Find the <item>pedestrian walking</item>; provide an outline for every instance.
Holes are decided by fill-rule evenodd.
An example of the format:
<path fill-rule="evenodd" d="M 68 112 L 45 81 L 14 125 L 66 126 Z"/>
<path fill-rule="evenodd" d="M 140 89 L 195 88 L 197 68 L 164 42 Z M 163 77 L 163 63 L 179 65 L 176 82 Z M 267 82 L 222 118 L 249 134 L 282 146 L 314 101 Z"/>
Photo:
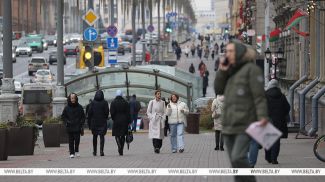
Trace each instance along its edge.
<path fill-rule="evenodd" d="M 202 47 L 201 45 L 198 45 L 197 50 L 198 57 L 199 57 L 201 61 L 202 58 L 202 50 L 203 52 Z"/>
<path fill-rule="evenodd" d="M 214 150 L 219 150 L 224 151 L 224 141 L 223 136 L 221 132 L 222 130 L 222 118 L 221 116 L 223 112 L 224 98 L 224 96 L 223 95 L 219 95 L 213 100 L 211 108 L 212 113 L 212 117 L 214 121 L 215 139 L 216 146 Z"/>
<path fill-rule="evenodd" d="M 191 52 L 193 58 L 195 56 L 195 52 L 196 48 L 194 43 L 192 43 L 191 48 Z"/>
<path fill-rule="evenodd" d="M 109 114 L 109 107 L 108 102 L 104 99 L 104 95 L 103 91 L 99 90 L 95 93 L 94 100 L 93 100 L 90 106 L 89 111 L 88 117 L 89 117 L 91 129 L 93 136 L 93 156 L 97 156 L 97 139 L 99 135 L 100 141 L 100 156 L 104 156 L 105 134 L 106 136 L 108 125 L 107 127 L 107 122 Z"/>
<path fill-rule="evenodd" d="M 217 57 L 216 61 L 215 62 L 215 69 L 213 70 L 218 71 L 220 62 L 220 57 Z"/>
<path fill-rule="evenodd" d="M 166 114 L 167 112 L 169 127 L 170 125 L 170 137 L 172 153 L 176 153 L 178 151 L 183 154 L 185 146 L 184 141 L 184 129 L 187 125 L 187 121 L 186 116 L 189 112 L 188 106 L 183 102 L 179 101 L 179 96 L 175 94 L 174 93 L 171 97 L 171 102 L 168 104 Z"/>
<path fill-rule="evenodd" d="M 225 46 L 223 42 L 222 42 L 220 46 L 220 49 L 221 53 L 224 53 L 224 50 Z"/>
<path fill-rule="evenodd" d="M 168 116 L 166 115 L 165 123 L 164 132 L 164 136 L 167 137 L 168 131 L 170 134 L 170 128 L 168 122 Z M 169 99 L 167 97 L 167 101 L 165 98 L 160 99 L 165 102 L 165 103 L 166 108 L 169 103 Z"/>
<path fill-rule="evenodd" d="M 204 57 L 208 60 L 210 52 L 209 48 L 207 45 L 206 48 L 204 50 Z"/>
<path fill-rule="evenodd" d="M 203 97 L 206 97 L 206 93 L 208 85 L 209 80 L 208 76 L 209 78 L 209 74 L 208 70 L 206 70 L 203 75 Z"/>
<path fill-rule="evenodd" d="M 175 54 L 176 52 L 177 60 L 180 60 L 182 52 L 181 48 L 179 47 L 181 46 L 177 46 L 176 49 Z"/>
<path fill-rule="evenodd" d="M 212 61 L 214 61 L 215 57 L 215 50 L 212 50 L 211 57 L 212 57 Z"/>
<path fill-rule="evenodd" d="M 186 46 L 184 52 L 186 57 L 188 58 L 190 51 L 190 50 L 189 46 Z"/>
<path fill-rule="evenodd" d="M 217 42 L 216 42 L 214 46 L 215 54 L 218 55 L 219 53 L 219 46 Z"/>
<path fill-rule="evenodd" d="M 266 95 L 268 106 L 268 111 L 270 119 L 273 125 L 282 132 L 282 137 L 277 140 L 270 149 L 265 151 L 265 159 L 270 163 L 274 164 L 278 164 L 278 157 L 280 150 L 280 139 L 283 138 L 288 138 L 287 118 L 290 110 L 290 106 L 284 94 L 283 94 L 278 86 L 278 81 L 273 79 L 269 83 L 267 88 Z"/>
<path fill-rule="evenodd" d="M 62 113 L 61 117 L 66 127 L 68 135 L 69 135 L 69 146 L 70 158 L 79 157 L 80 157 L 79 151 L 80 137 L 80 136 L 83 132 L 83 126 L 85 122 L 85 114 L 83 108 L 78 102 L 78 98 L 76 94 L 72 93 L 68 96 L 67 101 L 68 104 L 65 107 Z"/>
<path fill-rule="evenodd" d="M 192 62 L 189 68 L 189 72 L 193 74 L 195 73 L 195 68 L 193 64 Z"/>
<path fill-rule="evenodd" d="M 112 101 L 110 110 L 113 123 L 112 136 L 115 136 L 115 138 L 118 148 L 118 152 L 121 157 L 123 154 L 124 146 L 126 138 L 126 136 L 128 133 L 128 128 L 131 123 L 130 110 L 129 103 L 122 97 L 123 95 L 121 90 L 117 90 L 116 94 L 116 98 Z"/>
<path fill-rule="evenodd" d="M 155 99 L 151 100 L 148 105 L 147 111 L 147 115 L 150 121 L 149 122 L 149 138 L 152 139 L 154 150 L 154 152 L 158 154 L 159 153 L 162 146 L 162 142 L 164 137 L 164 131 L 166 115 L 165 110 L 166 112 L 166 107 L 165 102 L 161 100 L 161 91 L 157 90 L 155 93 Z"/>
<path fill-rule="evenodd" d="M 233 39 L 226 47 L 226 59 L 220 63 L 216 76 L 214 84 L 216 95 L 224 95 L 226 99 L 222 120 L 223 129 L 222 131 L 230 160 L 232 168 L 248 168 L 250 167 L 247 155 L 251 139 L 245 132 L 248 126 L 255 121 L 259 121 L 259 123 L 262 127 L 266 125 L 268 121 L 267 106 L 264 88 L 264 78 L 261 69 L 253 63 L 256 56 L 256 51 L 249 47 Z M 255 182 L 256 180 L 254 176 L 235 176 L 235 182 Z"/>
<path fill-rule="evenodd" d="M 132 123 L 132 131 L 136 132 L 137 122 L 138 118 L 138 114 L 141 109 L 141 105 L 139 101 L 137 101 L 136 96 L 137 95 L 133 95 L 131 98 L 129 105 L 130 105 L 130 111 Z"/>
<path fill-rule="evenodd" d="M 89 99 L 89 102 L 86 107 L 86 117 L 88 128 L 91 129 L 91 125 L 90 127 L 91 122 L 90 122 L 88 114 L 89 114 L 89 109 L 92 102 L 92 99 Z"/>
<path fill-rule="evenodd" d="M 200 71 L 200 75 L 202 78 L 206 70 L 206 66 L 204 62 L 201 60 L 200 65 L 199 63 L 198 70 Z"/>

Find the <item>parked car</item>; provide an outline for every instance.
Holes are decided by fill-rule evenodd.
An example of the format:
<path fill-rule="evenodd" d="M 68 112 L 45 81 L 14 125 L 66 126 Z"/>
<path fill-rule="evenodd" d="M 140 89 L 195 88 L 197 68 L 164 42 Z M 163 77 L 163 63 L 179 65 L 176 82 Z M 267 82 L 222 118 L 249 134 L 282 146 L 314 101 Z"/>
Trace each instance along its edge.
<path fill-rule="evenodd" d="M 125 48 L 123 44 L 119 43 L 118 49 L 118 53 L 124 55 L 125 55 Z"/>
<path fill-rule="evenodd" d="M 70 37 L 70 42 L 73 43 L 78 43 L 81 39 L 82 41 L 82 39 L 81 35 L 77 34 L 71 34 Z"/>
<path fill-rule="evenodd" d="M 28 69 L 28 73 L 30 77 L 34 72 L 35 72 L 40 69 L 49 69 L 49 64 L 46 58 L 42 57 L 33 57 L 29 62 Z"/>
<path fill-rule="evenodd" d="M 16 57 L 18 57 L 22 55 L 26 55 L 30 57 L 31 57 L 33 53 L 31 48 L 26 44 L 19 44 L 17 47 L 15 53 L 16 51 Z"/>
<path fill-rule="evenodd" d="M 53 63 L 57 63 L 57 52 L 55 51 L 53 51 L 49 53 L 49 64 L 52 65 Z M 64 66 L 66 63 L 66 57 L 64 56 L 63 55 L 64 59 Z"/>
<path fill-rule="evenodd" d="M 73 55 L 77 55 L 79 51 L 79 50 L 78 46 L 74 45 L 68 45 L 64 46 L 64 52 L 65 56 Z"/>
<path fill-rule="evenodd" d="M 35 76 L 33 82 L 38 83 L 50 83 L 54 81 L 54 74 L 52 74 L 51 70 L 47 69 L 39 69 L 35 74 Z"/>
<path fill-rule="evenodd" d="M 130 42 L 124 41 L 120 43 L 124 46 L 125 51 L 129 52 L 130 54 L 132 51 L 132 44 Z"/>

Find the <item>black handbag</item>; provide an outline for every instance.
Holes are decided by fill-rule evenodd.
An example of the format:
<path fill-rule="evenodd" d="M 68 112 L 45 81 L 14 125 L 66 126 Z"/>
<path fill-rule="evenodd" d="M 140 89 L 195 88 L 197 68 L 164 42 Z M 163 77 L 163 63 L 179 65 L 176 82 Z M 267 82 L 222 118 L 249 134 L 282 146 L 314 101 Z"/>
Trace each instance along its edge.
<path fill-rule="evenodd" d="M 133 134 L 131 130 L 128 130 L 128 132 L 126 136 L 127 149 L 128 148 L 129 150 L 129 145 L 133 140 Z"/>

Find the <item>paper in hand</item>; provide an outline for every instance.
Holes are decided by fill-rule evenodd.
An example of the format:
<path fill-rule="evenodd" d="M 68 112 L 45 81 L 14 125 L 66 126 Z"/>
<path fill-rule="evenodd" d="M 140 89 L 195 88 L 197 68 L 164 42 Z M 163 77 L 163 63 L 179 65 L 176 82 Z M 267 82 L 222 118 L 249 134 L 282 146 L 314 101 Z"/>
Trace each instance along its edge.
<path fill-rule="evenodd" d="M 267 150 L 269 150 L 276 141 L 281 137 L 282 133 L 269 122 L 268 122 L 266 126 L 261 126 L 260 127 L 259 122 L 254 122 L 246 129 L 246 133 L 249 135 L 257 142 L 261 145 Z"/>

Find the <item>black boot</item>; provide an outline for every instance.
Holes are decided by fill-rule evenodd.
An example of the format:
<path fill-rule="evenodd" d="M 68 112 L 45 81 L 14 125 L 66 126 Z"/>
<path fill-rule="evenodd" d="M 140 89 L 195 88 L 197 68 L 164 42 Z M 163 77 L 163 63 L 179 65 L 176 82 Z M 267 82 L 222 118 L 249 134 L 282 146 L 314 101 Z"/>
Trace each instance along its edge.
<path fill-rule="evenodd" d="M 103 153 L 104 149 L 104 143 L 105 141 L 104 136 L 100 136 L 100 156 L 104 156 L 104 151 Z"/>
<path fill-rule="evenodd" d="M 96 156 L 97 154 L 97 135 L 93 135 L 93 156 Z"/>
<path fill-rule="evenodd" d="M 119 155 L 123 156 L 121 155 L 123 155 L 123 151 L 121 149 L 121 142 L 119 137 L 117 136 L 115 137 L 118 148 L 118 151 Z"/>

